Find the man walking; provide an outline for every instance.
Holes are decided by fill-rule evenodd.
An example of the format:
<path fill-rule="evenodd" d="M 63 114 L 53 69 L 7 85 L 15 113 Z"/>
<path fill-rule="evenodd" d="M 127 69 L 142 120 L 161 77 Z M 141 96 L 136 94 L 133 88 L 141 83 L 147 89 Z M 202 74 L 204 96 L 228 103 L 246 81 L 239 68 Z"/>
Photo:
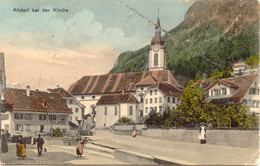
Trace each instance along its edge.
<path fill-rule="evenodd" d="M 42 154 L 42 147 L 44 143 L 43 137 L 42 139 L 40 134 L 38 134 L 38 138 L 36 140 L 37 144 L 38 156 L 41 156 Z"/>

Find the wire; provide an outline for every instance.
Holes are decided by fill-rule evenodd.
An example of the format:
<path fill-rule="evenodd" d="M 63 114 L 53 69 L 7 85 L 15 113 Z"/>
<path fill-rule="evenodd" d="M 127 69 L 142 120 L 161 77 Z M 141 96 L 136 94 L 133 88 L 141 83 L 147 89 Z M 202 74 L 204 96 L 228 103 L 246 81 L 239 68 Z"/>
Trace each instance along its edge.
<path fill-rule="evenodd" d="M 205 52 L 202 53 L 198 52 L 197 48 L 195 49 L 191 47 L 187 44 L 183 42 L 176 37 L 171 34 L 167 31 L 161 27 L 159 27 L 163 32 L 176 40 L 181 44 L 186 47 L 187 47 L 198 54 L 198 56 L 202 57 L 203 58 L 211 63 L 215 65 L 221 69 L 222 69 L 222 66 L 221 66 L 215 62 L 211 60 L 206 57 L 205 56 Z M 143 15 L 133 8 L 124 2 L 125 1 L 120 0 L 116 0 L 120 3 L 134 13 L 145 20 L 151 25 L 156 26 L 156 24 Z M 225 34 L 223 32 L 223 34 L 221 36 Z"/>

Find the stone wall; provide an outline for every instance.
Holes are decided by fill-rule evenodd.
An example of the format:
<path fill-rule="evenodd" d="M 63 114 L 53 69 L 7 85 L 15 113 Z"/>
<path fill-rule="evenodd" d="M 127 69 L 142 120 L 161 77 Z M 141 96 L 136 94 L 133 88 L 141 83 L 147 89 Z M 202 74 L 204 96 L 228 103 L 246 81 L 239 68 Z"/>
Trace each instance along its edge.
<path fill-rule="evenodd" d="M 259 146 L 259 131 L 257 130 L 207 130 L 206 135 L 207 144 L 223 145 L 234 146 L 254 148 L 258 148 Z M 147 137 L 162 138 L 169 139 L 177 141 L 188 142 L 199 143 L 199 131 L 197 130 L 174 129 L 148 129 L 142 131 L 142 135 Z"/>

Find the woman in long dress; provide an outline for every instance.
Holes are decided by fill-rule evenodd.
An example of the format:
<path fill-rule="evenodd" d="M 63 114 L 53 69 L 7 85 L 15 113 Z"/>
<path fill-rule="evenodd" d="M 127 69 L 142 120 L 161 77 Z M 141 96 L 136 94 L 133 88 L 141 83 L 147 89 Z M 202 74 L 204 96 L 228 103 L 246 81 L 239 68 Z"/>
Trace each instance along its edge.
<path fill-rule="evenodd" d="M 132 136 L 135 137 L 136 137 L 137 133 L 137 127 L 134 125 L 133 127 Z"/>
<path fill-rule="evenodd" d="M 23 160 L 25 156 L 26 158 L 26 145 L 23 141 L 21 137 L 20 137 L 18 141 L 16 146 L 17 148 L 17 155 L 19 158 L 19 160 L 21 156 Z"/>
<path fill-rule="evenodd" d="M 205 144 L 206 142 L 206 129 L 203 123 L 200 127 L 199 133 L 200 133 L 199 137 L 200 141 L 201 144 Z"/>
<path fill-rule="evenodd" d="M 79 138 L 77 146 L 76 155 L 77 153 L 78 157 L 81 157 L 83 154 L 84 141 L 80 138 Z"/>

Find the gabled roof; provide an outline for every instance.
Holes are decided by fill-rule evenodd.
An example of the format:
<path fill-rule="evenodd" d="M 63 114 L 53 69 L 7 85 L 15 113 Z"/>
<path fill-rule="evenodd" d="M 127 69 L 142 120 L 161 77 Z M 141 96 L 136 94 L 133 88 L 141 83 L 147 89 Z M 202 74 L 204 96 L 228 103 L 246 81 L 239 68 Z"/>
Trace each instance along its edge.
<path fill-rule="evenodd" d="M 219 82 L 220 83 L 222 83 L 232 88 L 235 88 L 235 92 L 233 94 L 229 99 L 229 101 L 238 102 L 240 102 L 247 93 L 249 90 L 251 86 L 258 76 L 258 74 L 254 73 L 255 74 L 251 74 L 234 77 L 227 78 L 218 80 L 211 84 L 206 88 L 206 91 L 208 91 L 208 90 Z"/>
<path fill-rule="evenodd" d="M 157 86 L 160 91 L 166 95 L 171 96 L 180 97 L 181 95 L 181 91 L 182 93 L 181 89 L 178 88 L 173 86 L 174 85 L 172 85 L 165 83 L 158 83 Z"/>
<path fill-rule="evenodd" d="M 123 93 L 119 93 L 117 94 L 105 95 L 101 96 L 101 97 L 98 101 L 96 105 L 107 105 L 111 104 L 128 103 L 136 103 L 138 102 L 136 98 L 130 93 L 126 93 L 122 94 Z"/>
<path fill-rule="evenodd" d="M 34 91 L 30 90 L 30 96 L 26 96 L 26 90 L 22 89 L 6 88 L 4 95 L 5 102 L 12 106 L 12 110 L 15 111 L 25 111 L 42 112 L 61 113 L 65 113 L 69 114 L 72 113 L 68 107 L 67 106 L 65 101 L 60 94 L 56 93 L 51 93 L 38 91 Z"/>
<path fill-rule="evenodd" d="M 118 93 L 122 91 L 123 90 L 128 91 L 132 91 L 135 84 L 139 82 L 143 79 L 150 75 L 154 77 L 158 82 L 166 82 L 173 85 L 177 87 L 180 87 L 178 83 L 169 70 L 155 70 L 153 71 L 132 72 L 124 73 L 117 73 L 100 75 L 86 76 L 83 77 L 79 80 L 73 84 L 72 84 L 68 90 L 68 94 L 69 93 L 73 95 L 90 94 L 99 94 Z"/>
<path fill-rule="evenodd" d="M 153 76 L 150 75 L 146 77 L 139 82 L 135 84 L 137 86 L 142 85 L 140 86 L 150 85 L 154 85 L 158 82 L 157 81 Z"/>
<path fill-rule="evenodd" d="M 60 86 L 59 88 L 53 89 L 51 89 L 51 92 L 54 93 L 58 93 L 63 97 L 74 97 L 72 95 L 62 88 Z"/>

